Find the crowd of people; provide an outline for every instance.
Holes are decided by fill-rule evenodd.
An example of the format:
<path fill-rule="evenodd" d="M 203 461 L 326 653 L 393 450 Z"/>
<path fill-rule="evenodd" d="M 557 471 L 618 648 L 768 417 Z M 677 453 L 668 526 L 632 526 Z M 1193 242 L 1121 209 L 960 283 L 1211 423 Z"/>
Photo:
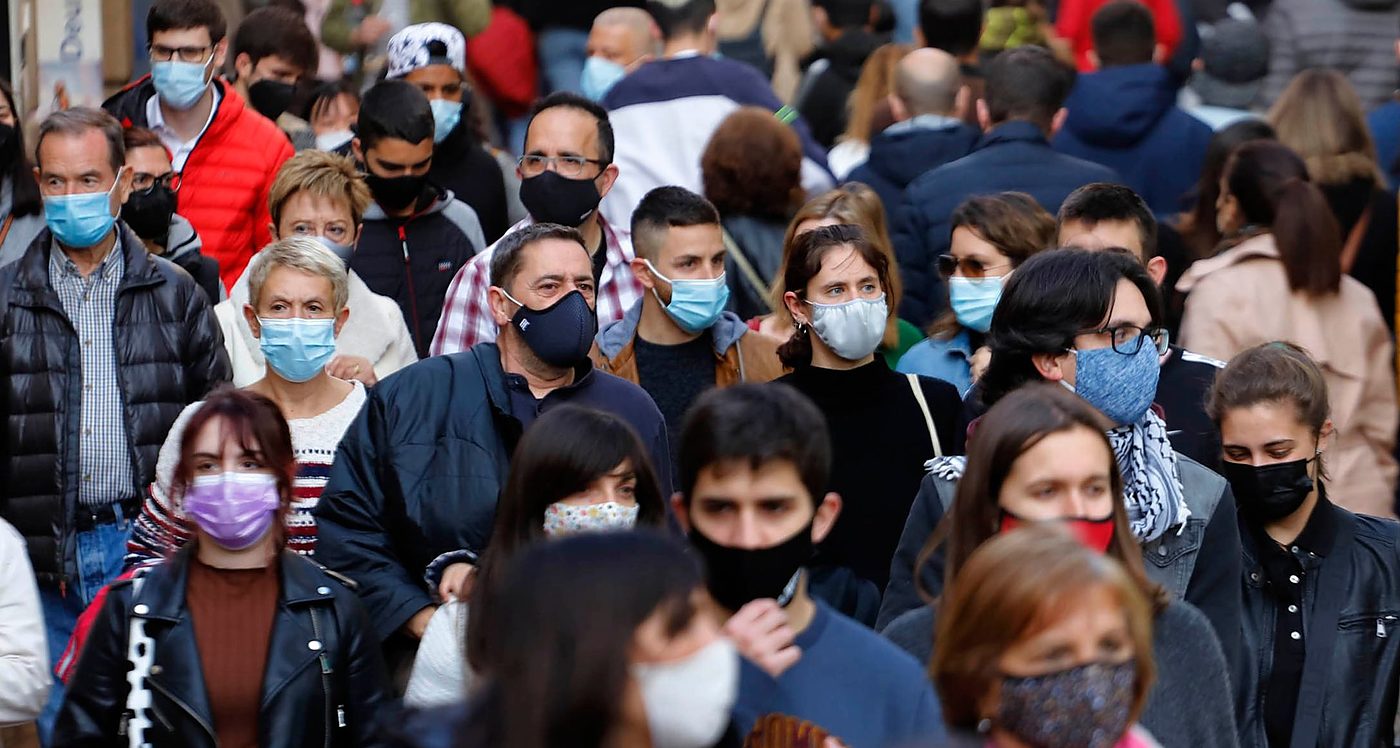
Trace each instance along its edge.
<path fill-rule="evenodd" d="M 1395 337 L 1400 266 L 1400 11 L 1391 0 L 989 0 L 153 0 L 144 19 L 149 71 L 101 104 L 40 113 L 0 88 L 0 747 L 735 748 L 1329 748 L 1400 745 L 1400 404 Z"/>

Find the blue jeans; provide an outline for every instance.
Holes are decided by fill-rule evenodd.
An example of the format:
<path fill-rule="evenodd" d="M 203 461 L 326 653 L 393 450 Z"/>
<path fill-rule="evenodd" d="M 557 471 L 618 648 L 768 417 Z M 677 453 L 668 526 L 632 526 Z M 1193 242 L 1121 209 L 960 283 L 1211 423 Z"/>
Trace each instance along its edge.
<path fill-rule="evenodd" d="M 99 525 L 76 536 L 76 575 L 70 578 L 66 590 L 61 590 L 57 584 L 43 583 L 39 585 L 40 600 L 44 616 L 51 666 L 56 666 L 64 651 L 74 630 L 78 618 L 102 588 L 122 573 L 127 541 L 130 535 L 130 519 L 122 518 L 115 522 Z M 38 721 L 41 742 L 48 746 L 56 717 L 64 696 L 64 686 L 56 677 L 50 697 Z M 113 505 L 119 518 L 122 513 L 119 505 Z"/>
<path fill-rule="evenodd" d="M 547 93 L 562 91 L 581 93 L 581 78 L 586 55 L 588 33 L 577 29 L 553 27 L 541 30 L 536 41 L 543 86 Z"/>

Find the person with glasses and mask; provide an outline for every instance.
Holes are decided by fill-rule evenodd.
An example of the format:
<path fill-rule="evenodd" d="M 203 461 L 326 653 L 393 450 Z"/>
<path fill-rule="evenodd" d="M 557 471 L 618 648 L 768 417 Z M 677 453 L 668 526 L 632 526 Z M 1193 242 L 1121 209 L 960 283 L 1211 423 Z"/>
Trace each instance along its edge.
<path fill-rule="evenodd" d="M 215 0 L 154 0 L 145 20 L 152 74 L 135 81 L 104 102 L 103 107 L 125 127 L 138 126 L 151 128 L 170 152 L 173 171 L 180 174 L 183 194 L 182 211 L 202 239 L 204 252 L 218 262 L 223 285 L 232 287 L 251 257 L 269 241 L 266 193 L 280 165 L 294 154 L 290 142 L 276 126 L 254 110 L 218 74 L 223 67 L 227 45 L 225 19 Z"/>
<path fill-rule="evenodd" d="M 194 278 L 211 303 L 221 302 L 227 295 L 219 274 L 218 262 L 202 253 L 202 241 L 191 223 L 178 213 L 179 176 L 172 169 L 168 151 L 155 133 L 147 128 L 133 127 L 125 129 L 123 134 L 126 151 L 126 166 L 132 170 L 132 191 L 122 209 L 121 220 L 138 235 L 151 253 L 163 257 L 180 266 Z"/>
<path fill-rule="evenodd" d="M 0 79 L 0 267 L 17 260 L 45 225 L 41 197 L 26 144 L 12 87 L 7 80 Z"/>

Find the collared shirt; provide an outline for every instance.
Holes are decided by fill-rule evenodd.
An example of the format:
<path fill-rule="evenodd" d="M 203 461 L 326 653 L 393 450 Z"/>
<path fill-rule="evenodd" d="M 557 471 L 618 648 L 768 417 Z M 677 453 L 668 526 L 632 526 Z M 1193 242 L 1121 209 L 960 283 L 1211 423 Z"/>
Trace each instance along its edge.
<path fill-rule="evenodd" d="M 146 102 L 146 113 L 147 127 L 156 133 L 171 154 L 172 170 L 178 173 L 182 171 L 189 156 L 216 116 L 221 99 L 219 86 L 210 84 L 213 95 L 213 101 L 208 118 L 198 134 L 188 141 L 181 140 L 180 136 L 166 124 L 160 105 L 160 95 L 153 95 Z"/>
<path fill-rule="evenodd" d="M 895 134 L 917 130 L 931 130 L 950 129 L 965 124 L 962 120 L 935 114 L 924 114 L 890 125 L 881 134 Z"/>
<path fill-rule="evenodd" d="M 487 293 L 490 286 L 490 268 L 496 244 L 476 255 L 458 271 L 447 291 L 443 311 L 430 350 L 430 355 L 443 355 L 467 350 L 478 343 L 495 341 L 498 329 L 490 310 Z M 630 242 L 624 242 L 607 222 L 600 217 L 600 226 L 605 240 L 606 260 L 598 282 L 595 306 L 599 329 L 622 318 L 626 311 L 642 297 L 643 288 L 631 271 L 630 262 L 634 256 Z M 530 225 L 533 220 L 527 219 L 510 228 L 507 235 Z"/>
<path fill-rule="evenodd" d="M 49 278 L 78 337 L 81 357 L 81 380 L 78 499 L 83 506 L 96 507 L 135 496 L 135 481 L 123 407 L 123 397 L 119 387 L 113 333 L 117 291 L 124 276 L 124 254 L 119 239 L 106 257 L 86 278 L 81 275 L 77 266 L 55 242 L 50 247 Z"/>

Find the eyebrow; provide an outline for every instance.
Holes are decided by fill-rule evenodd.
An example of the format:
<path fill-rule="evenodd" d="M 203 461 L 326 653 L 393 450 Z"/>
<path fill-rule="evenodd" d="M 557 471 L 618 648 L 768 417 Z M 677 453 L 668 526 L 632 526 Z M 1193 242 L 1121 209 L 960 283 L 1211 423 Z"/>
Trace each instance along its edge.
<path fill-rule="evenodd" d="M 553 273 L 541 276 L 532 281 L 529 285 L 533 287 L 539 284 L 547 281 L 562 282 L 566 277 L 561 273 Z M 591 273 L 588 277 L 591 279 Z"/>

